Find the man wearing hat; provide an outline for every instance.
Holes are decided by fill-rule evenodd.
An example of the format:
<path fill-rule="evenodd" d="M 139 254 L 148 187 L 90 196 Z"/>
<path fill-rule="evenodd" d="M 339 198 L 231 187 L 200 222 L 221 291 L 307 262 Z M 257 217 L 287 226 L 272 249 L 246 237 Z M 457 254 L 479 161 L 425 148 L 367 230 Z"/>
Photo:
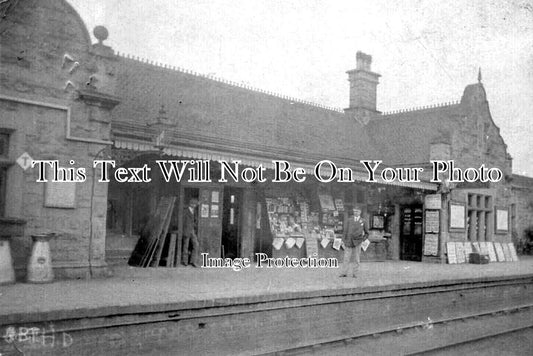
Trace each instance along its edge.
<path fill-rule="evenodd" d="M 198 252 L 199 244 L 197 236 L 197 217 L 196 208 L 198 205 L 198 199 L 194 198 L 189 200 L 189 206 L 185 210 L 183 216 L 184 216 L 183 225 L 183 241 L 182 260 L 182 264 L 186 266 L 189 264 L 193 266 L 193 267 L 197 267 L 196 259 Z M 189 260 L 189 245 L 192 244 L 192 248 Z"/>
<path fill-rule="evenodd" d="M 367 222 L 361 217 L 361 208 L 357 207 L 353 207 L 353 217 L 349 218 L 345 227 L 343 235 L 344 251 L 343 265 L 342 266 L 340 277 L 346 277 L 350 275 L 356 278 L 356 274 L 358 270 L 360 262 L 360 258 L 361 244 L 365 239 L 368 234 Z M 353 254 L 354 262 L 350 262 Z"/>

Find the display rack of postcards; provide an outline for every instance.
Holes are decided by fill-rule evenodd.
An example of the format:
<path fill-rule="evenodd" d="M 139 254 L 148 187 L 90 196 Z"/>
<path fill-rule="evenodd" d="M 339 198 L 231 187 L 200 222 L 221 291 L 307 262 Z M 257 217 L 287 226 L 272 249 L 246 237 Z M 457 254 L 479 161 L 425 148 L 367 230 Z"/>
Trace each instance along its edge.
<path fill-rule="evenodd" d="M 295 248 L 300 249 L 303 245 L 308 231 L 318 231 L 319 216 L 318 212 L 310 212 L 310 202 L 301 197 L 294 199 L 286 197 L 279 197 L 275 198 L 266 198 L 267 209 L 271 232 L 273 237 L 273 245 L 276 250 L 286 251 Z"/>
<path fill-rule="evenodd" d="M 294 200 L 287 197 L 280 197 L 278 198 L 266 198 L 267 208 L 270 226 L 271 231 L 274 237 L 280 237 L 284 238 L 296 233 L 302 233 L 302 212 L 299 205 L 295 204 Z M 307 220 L 308 212 L 307 210 L 304 212 L 306 221 Z"/>
<path fill-rule="evenodd" d="M 340 238 L 343 232 L 345 208 L 344 207 L 344 203 L 342 199 L 334 199 L 330 196 L 326 195 L 319 195 L 322 210 L 321 214 L 320 223 L 321 228 L 320 233 L 321 237 L 332 239 L 336 237 Z"/>

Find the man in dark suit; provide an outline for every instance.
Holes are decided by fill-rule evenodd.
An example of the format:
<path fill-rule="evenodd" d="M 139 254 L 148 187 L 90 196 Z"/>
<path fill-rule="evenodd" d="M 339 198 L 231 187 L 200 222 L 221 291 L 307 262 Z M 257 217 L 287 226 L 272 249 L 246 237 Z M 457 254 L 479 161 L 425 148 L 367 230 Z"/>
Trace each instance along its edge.
<path fill-rule="evenodd" d="M 356 274 L 359 268 L 361 245 L 368 233 L 368 229 L 366 221 L 361 216 L 361 209 L 356 207 L 357 208 L 353 208 L 353 217 L 349 218 L 345 227 L 343 235 L 344 253 L 343 264 L 340 277 L 347 277 L 350 273 L 355 279 L 357 276 Z M 355 261 L 351 263 L 352 255 L 353 255 Z"/>
<path fill-rule="evenodd" d="M 198 253 L 199 244 L 197 234 L 197 217 L 196 208 L 198 205 L 198 199 L 192 198 L 189 202 L 188 207 L 184 211 L 183 218 L 183 239 L 182 260 L 182 264 L 186 266 L 190 264 L 194 267 L 197 267 L 197 263 L 196 261 Z M 190 259 L 189 256 L 189 247 L 192 243 L 192 250 L 191 248 Z"/>

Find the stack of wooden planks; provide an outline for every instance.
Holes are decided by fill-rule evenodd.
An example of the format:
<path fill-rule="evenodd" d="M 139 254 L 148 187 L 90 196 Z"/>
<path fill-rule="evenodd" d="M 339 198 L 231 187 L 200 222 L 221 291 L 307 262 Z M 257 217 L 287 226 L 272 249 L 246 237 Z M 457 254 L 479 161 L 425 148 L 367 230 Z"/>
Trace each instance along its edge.
<path fill-rule="evenodd" d="M 131 264 L 143 267 L 158 267 L 161 261 L 163 252 L 169 238 L 166 260 L 166 267 L 174 267 L 180 262 L 176 260 L 177 234 L 171 233 L 167 240 L 168 231 L 177 197 L 173 196 L 164 196 L 159 201 L 154 215 L 150 219 L 148 223 L 149 234 L 144 238 L 147 240 L 138 243 L 134 252 L 141 256 L 140 260 L 135 261 Z"/>

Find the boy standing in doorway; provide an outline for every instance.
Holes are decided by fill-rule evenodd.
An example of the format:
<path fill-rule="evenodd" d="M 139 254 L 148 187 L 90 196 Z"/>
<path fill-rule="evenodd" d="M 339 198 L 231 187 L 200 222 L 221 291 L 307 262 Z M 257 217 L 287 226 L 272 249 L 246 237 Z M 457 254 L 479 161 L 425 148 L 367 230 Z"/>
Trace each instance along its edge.
<path fill-rule="evenodd" d="M 184 216 L 183 225 L 183 241 L 182 260 L 182 264 L 186 266 L 190 264 L 194 267 L 198 267 L 196 260 L 198 253 L 199 244 L 197 234 L 197 216 L 196 209 L 198 205 L 198 199 L 193 198 L 190 199 L 188 207 L 185 210 L 183 216 Z M 192 249 L 189 257 L 189 247 L 192 243 Z"/>

